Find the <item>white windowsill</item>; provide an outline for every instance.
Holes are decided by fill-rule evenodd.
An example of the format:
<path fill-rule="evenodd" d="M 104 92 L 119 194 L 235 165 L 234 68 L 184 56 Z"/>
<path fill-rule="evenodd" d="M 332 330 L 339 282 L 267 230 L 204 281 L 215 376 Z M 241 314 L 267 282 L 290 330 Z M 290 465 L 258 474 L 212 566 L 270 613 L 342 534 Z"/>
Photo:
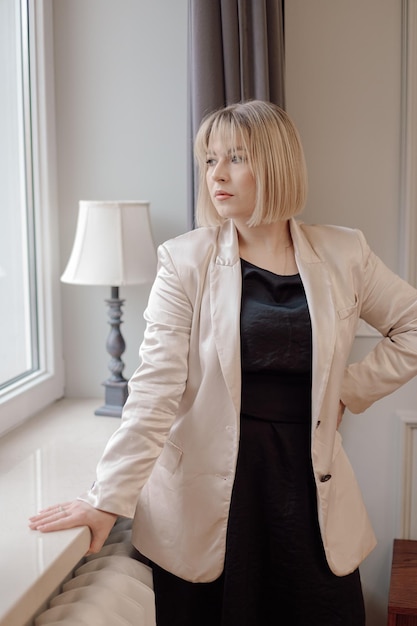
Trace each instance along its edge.
<path fill-rule="evenodd" d="M 16 429 L 0 438 L 0 545 L 0 626 L 23 626 L 31 623 L 32 616 L 36 614 L 84 555 L 89 546 L 90 534 L 87 527 L 47 534 L 28 529 L 28 518 L 42 508 L 56 503 L 73 499 L 88 488 L 95 478 L 95 468 L 107 441 L 120 422 L 119 418 L 95 416 L 93 411 L 103 403 L 100 399 L 64 399 L 55 403 Z"/>

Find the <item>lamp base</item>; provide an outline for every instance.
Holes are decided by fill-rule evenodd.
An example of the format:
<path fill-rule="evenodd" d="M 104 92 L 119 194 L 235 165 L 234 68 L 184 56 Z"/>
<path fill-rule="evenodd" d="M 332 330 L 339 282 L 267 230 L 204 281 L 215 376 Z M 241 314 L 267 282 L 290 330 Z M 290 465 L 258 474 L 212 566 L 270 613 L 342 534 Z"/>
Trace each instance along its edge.
<path fill-rule="evenodd" d="M 101 407 L 95 410 L 94 414 L 113 417 L 121 417 L 123 407 L 128 397 L 128 381 L 115 382 L 111 381 L 106 381 L 102 384 L 105 386 L 105 404 Z"/>

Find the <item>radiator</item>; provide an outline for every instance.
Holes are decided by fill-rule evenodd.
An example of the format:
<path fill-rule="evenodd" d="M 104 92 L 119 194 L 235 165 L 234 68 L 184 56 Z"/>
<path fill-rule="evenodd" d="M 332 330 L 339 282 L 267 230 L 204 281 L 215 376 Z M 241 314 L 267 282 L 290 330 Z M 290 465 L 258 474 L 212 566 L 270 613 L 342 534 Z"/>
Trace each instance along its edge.
<path fill-rule="evenodd" d="M 116 523 L 102 549 L 99 553 L 85 557 L 80 565 L 75 569 L 71 578 L 63 584 L 60 592 L 49 601 L 48 608 L 37 616 L 34 622 L 35 626 L 59 624 L 63 626 L 156 626 L 152 571 L 145 558 L 140 555 L 131 544 L 131 520 L 119 518 Z"/>

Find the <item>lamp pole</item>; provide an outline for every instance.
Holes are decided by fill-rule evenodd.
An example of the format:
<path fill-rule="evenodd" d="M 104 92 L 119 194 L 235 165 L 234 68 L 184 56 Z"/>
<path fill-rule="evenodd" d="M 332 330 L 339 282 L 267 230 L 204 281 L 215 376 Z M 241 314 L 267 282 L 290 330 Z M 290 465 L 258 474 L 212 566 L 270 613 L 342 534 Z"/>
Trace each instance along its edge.
<path fill-rule="evenodd" d="M 103 382 L 105 389 L 105 404 L 94 412 L 97 415 L 101 415 L 119 417 L 121 416 L 123 406 L 128 396 L 128 382 L 122 374 L 124 366 L 121 356 L 125 350 L 126 345 L 120 329 L 122 314 L 122 306 L 125 301 L 119 298 L 119 286 L 111 286 L 111 298 L 106 300 L 108 307 L 108 317 L 110 328 L 106 344 L 107 351 L 111 357 L 109 363 L 108 367 L 110 374 L 109 378 Z"/>

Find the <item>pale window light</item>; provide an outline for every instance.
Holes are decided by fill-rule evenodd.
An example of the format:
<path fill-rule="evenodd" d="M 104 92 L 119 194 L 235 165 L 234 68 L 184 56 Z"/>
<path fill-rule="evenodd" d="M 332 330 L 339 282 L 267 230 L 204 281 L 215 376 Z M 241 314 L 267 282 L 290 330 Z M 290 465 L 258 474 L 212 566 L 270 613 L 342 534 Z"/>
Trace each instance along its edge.
<path fill-rule="evenodd" d="M 0 294 L 0 433 L 10 429 L 63 394 L 63 375 L 59 326 L 59 286 L 56 244 L 58 237 L 55 216 L 57 212 L 54 173 L 54 138 L 52 40 L 52 0 L 0 0 Z"/>

